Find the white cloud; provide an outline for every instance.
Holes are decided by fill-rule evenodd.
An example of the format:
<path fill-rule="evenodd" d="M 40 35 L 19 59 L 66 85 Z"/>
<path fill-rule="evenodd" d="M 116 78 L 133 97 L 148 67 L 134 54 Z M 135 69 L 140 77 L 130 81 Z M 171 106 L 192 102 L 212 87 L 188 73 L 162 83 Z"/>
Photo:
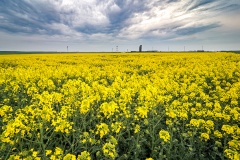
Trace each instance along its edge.
<path fill-rule="evenodd" d="M 97 27 L 102 26 L 108 26 L 110 23 L 108 15 L 109 14 L 118 12 L 121 9 L 111 0 L 105 0 L 101 1 L 93 0 L 80 0 L 82 1 L 76 0 L 57 0 L 59 1 L 53 0 L 48 0 L 48 3 L 53 5 L 60 15 L 61 19 L 62 22 L 67 24 L 73 27 L 84 27 L 88 25 L 92 25 Z"/>
<path fill-rule="evenodd" d="M 188 10 L 195 5 L 191 0 L 184 0 L 180 1 L 177 1 L 170 4 L 157 1 L 153 1 L 146 6 L 150 9 L 140 13 L 136 13 L 129 19 L 124 22 L 127 24 L 120 32 L 118 36 L 123 37 L 134 38 L 138 38 L 151 35 L 153 36 L 168 37 L 174 34 L 177 30 L 190 27 L 194 27 L 218 22 L 218 20 L 210 17 L 206 18 L 207 15 L 210 16 L 214 13 L 209 9 L 212 7 L 216 7 L 217 3 L 212 3 L 206 6 L 200 6 L 192 10 Z"/>
<path fill-rule="evenodd" d="M 46 27 L 50 28 L 50 29 L 55 31 L 59 33 L 60 34 L 68 36 L 77 37 L 82 36 L 82 35 L 81 33 L 74 30 L 68 26 L 64 24 L 60 23 L 53 23 L 51 24 L 50 24 Z"/>

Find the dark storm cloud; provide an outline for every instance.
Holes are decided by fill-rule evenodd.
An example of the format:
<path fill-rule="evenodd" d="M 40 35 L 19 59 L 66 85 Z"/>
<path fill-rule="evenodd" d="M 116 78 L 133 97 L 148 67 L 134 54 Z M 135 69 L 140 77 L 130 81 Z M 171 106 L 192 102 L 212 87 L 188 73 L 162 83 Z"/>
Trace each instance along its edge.
<path fill-rule="evenodd" d="M 115 3 L 119 6 L 120 10 L 119 12 L 115 13 L 109 14 L 109 18 L 111 23 L 111 27 L 113 31 L 118 31 L 127 24 L 123 23 L 132 16 L 133 14 L 139 12 L 143 12 L 147 9 L 145 5 L 144 6 L 145 2 L 146 1 L 142 1 L 138 3 L 134 3 L 134 1 L 130 1 L 116 0 Z"/>
<path fill-rule="evenodd" d="M 207 25 L 201 26 L 189 27 L 181 29 L 179 29 L 175 32 L 179 35 L 190 35 L 194 34 L 208 30 L 219 27 L 221 26 L 218 24 L 209 24 Z"/>
<path fill-rule="evenodd" d="M 240 2 L 239 0 L 239 4 L 235 4 L 223 5 L 219 4 L 217 7 L 213 8 L 213 10 L 221 12 L 222 11 L 226 12 L 224 13 L 233 12 L 240 13 Z"/>
<path fill-rule="evenodd" d="M 191 10 L 199 8 L 199 7 L 207 5 L 211 3 L 213 3 L 217 0 L 200 0 L 196 1 L 193 1 L 190 3 L 191 7 L 187 10 Z"/>
<path fill-rule="evenodd" d="M 1 1 L 0 2 L 0 15 L 2 16 L 0 27 L 0 29 L 13 33 L 20 33 L 18 32 L 33 34 L 59 34 L 53 32 L 55 31 L 50 29 L 45 25 L 53 22 L 57 22 L 60 20 L 58 15 L 54 9 L 44 4 L 39 3 L 36 5 L 23 1 L 5 0 Z"/>

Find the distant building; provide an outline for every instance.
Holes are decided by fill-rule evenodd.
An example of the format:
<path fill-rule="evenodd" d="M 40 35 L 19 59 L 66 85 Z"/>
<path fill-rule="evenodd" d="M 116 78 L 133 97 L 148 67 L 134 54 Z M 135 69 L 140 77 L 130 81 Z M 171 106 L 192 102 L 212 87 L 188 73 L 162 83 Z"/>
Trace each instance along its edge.
<path fill-rule="evenodd" d="M 142 45 L 140 45 L 139 48 L 139 52 L 142 52 Z"/>

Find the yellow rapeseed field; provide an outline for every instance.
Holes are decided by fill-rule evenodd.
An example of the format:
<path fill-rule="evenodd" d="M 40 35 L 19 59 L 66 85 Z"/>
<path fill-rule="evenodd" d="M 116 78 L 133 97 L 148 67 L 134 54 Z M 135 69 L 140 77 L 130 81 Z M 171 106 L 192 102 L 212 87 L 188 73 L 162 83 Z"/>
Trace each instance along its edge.
<path fill-rule="evenodd" d="M 80 160 L 113 159 L 125 160 L 138 159 L 148 160 L 171 159 L 229 159 L 240 160 L 240 55 L 232 53 L 178 53 L 108 54 L 33 54 L 11 55 L 0 55 L 0 159 L 8 159 L 12 160 L 23 159 L 29 160 L 46 159 Z"/>

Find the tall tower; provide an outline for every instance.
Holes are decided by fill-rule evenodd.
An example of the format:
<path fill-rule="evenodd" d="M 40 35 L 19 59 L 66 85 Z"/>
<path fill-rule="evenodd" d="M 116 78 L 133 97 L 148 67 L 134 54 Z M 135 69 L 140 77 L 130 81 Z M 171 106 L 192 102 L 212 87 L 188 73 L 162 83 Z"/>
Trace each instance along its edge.
<path fill-rule="evenodd" d="M 140 45 L 139 48 L 139 52 L 142 52 L 142 45 Z"/>

